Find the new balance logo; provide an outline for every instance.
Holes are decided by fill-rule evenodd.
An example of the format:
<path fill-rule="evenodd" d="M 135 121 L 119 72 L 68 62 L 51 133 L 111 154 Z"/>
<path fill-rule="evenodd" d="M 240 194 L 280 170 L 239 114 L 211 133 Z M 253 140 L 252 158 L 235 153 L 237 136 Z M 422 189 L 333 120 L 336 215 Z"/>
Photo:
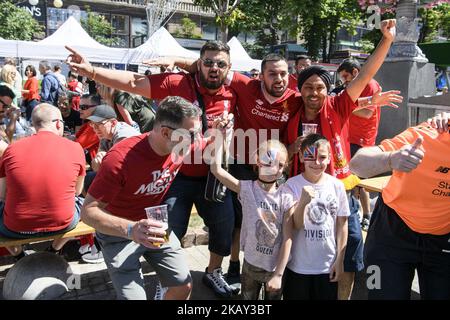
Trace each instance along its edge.
<path fill-rule="evenodd" d="M 450 168 L 448 167 L 441 166 L 439 167 L 434 171 L 437 172 L 444 173 L 448 173 L 450 170 Z"/>

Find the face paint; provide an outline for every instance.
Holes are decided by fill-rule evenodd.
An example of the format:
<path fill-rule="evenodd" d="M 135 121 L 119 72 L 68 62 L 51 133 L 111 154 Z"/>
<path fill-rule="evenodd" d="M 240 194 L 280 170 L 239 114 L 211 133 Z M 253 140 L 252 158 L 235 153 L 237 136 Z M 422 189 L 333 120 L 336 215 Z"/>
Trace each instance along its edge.
<path fill-rule="evenodd" d="M 314 146 L 313 145 L 306 147 L 306 148 L 303 153 L 303 157 L 305 161 L 316 161 L 317 157 L 317 148 Z"/>
<path fill-rule="evenodd" d="M 274 175 L 278 172 L 279 168 L 279 161 L 277 158 L 278 154 L 278 150 L 274 149 L 270 150 L 268 150 L 260 156 L 260 161 L 261 166 L 260 170 L 260 174 L 266 176 Z"/>

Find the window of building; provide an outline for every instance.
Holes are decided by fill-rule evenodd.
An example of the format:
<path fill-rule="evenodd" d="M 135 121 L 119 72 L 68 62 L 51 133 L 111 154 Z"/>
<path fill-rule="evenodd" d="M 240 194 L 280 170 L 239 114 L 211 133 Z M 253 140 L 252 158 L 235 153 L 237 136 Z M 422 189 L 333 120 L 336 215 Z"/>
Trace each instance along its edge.
<path fill-rule="evenodd" d="M 208 40 L 216 40 L 217 28 L 211 21 L 210 23 L 202 22 L 201 25 L 202 34 L 202 38 Z"/>
<path fill-rule="evenodd" d="M 111 17 L 111 22 L 113 30 L 113 34 L 120 34 L 125 35 L 129 34 L 129 16 L 119 15 L 112 14 Z"/>
<path fill-rule="evenodd" d="M 131 34 L 132 44 L 131 42 L 132 47 L 136 47 L 142 44 L 146 41 L 148 32 L 148 24 L 146 19 L 144 19 L 136 17 L 132 17 L 131 22 Z"/>
<path fill-rule="evenodd" d="M 86 11 L 76 11 L 69 9 L 62 9 L 50 7 L 51 8 L 47 8 L 47 26 L 48 36 L 54 33 L 70 16 L 74 16 L 78 20 L 87 18 L 87 14 Z"/>

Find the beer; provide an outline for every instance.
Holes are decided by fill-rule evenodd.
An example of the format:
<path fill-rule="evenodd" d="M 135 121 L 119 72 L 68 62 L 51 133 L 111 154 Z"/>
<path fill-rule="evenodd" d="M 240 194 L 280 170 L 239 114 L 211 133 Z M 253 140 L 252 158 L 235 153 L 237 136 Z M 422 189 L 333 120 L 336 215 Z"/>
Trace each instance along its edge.
<path fill-rule="evenodd" d="M 168 214 L 167 205 L 159 205 L 161 206 L 157 206 L 149 207 L 145 208 L 147 218 L 158 222 L 162 224 L 162 225 L 161 229 L 165 230 L 164 240 L 164 244 L 169 242 L 169 238 L 170 232 L 168 226 Z M 154 242 L 153 245 L 159 247 L 161 247 L 162 243 L 158 243 Z"/>

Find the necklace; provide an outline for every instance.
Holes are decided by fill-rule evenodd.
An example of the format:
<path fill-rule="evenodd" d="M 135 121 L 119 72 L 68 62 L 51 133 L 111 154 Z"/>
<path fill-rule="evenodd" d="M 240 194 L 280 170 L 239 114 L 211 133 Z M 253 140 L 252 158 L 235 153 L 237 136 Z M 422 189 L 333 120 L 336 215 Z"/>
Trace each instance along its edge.
<path fill-rule="evenodd" d="M 275 182 L 276 185 L 277 179 L 272 181 L 265 181 L 261 180 L 258 176 L 258 180 L 261 186 L 265 191 L 269 191 L 272 186 Z"/>

